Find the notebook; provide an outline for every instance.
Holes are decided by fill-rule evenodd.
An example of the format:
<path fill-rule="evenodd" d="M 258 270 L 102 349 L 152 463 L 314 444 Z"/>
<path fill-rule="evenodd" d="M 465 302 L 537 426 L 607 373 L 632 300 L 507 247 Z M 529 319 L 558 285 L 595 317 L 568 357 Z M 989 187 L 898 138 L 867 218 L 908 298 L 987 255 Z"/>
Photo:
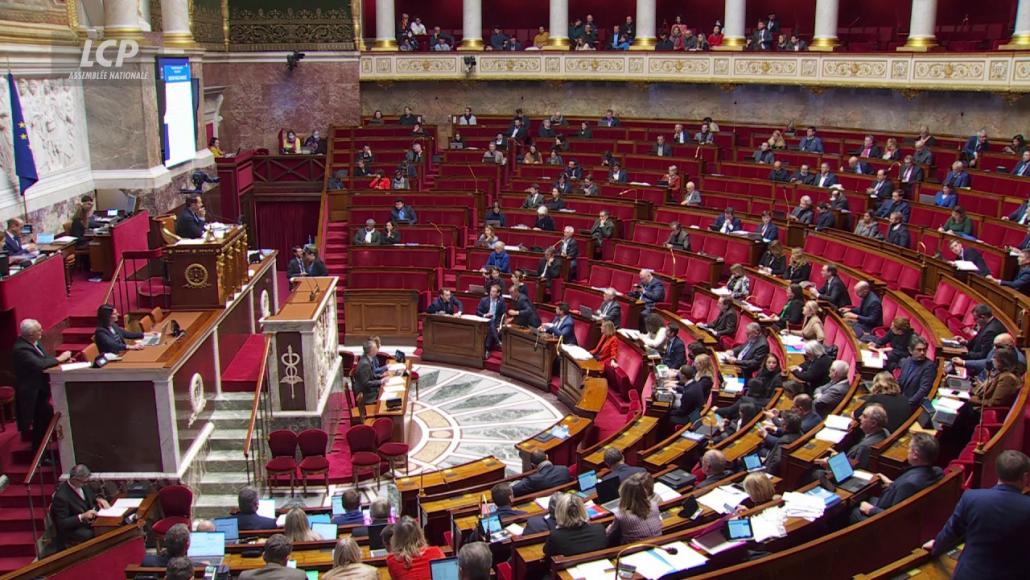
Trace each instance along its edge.
<path fill-rule="evenodd" d="M 746 471 L 750 472 L 763 471 L 764 469 L 760 455 L 757 453 L 753 453 L 743 457 L 743 463 Z"/>

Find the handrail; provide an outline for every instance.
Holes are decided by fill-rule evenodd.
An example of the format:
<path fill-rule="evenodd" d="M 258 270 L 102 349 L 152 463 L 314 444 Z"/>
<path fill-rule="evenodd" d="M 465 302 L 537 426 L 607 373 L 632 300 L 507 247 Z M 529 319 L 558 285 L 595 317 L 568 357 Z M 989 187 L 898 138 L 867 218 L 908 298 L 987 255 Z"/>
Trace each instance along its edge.
<path fill-rule="evenodd" d="M 103 304 L 110 304 L 115 289 L 118 283 L 119 277 L 125 262 L 125 258 L 120 258 L 117 267 L 113 274 L 107 291 L 104 298 Z"/>
<path fill-rule="evenodd" d="M 247 434 L 245 440 L 243 451 L 244 458 L 249 460 L 253 435 L 257 418 L 260 401 L 260 396 L 262 391 L 267 369 L 267 360 L 270 353 L 271 339 L 269 335 L 266 335 L 264 341 L 264 347 L 254 394 Z"/>
<path fill-rule="evenodd" d="M 53 416 L 47 428 L 40 446 L 36 451 L 27 473 L 24 479 L 23 485 L 29 486 L 34 477 L 44 454 L 56 429 L 58 422 L 62 416 L 62 412 L 56 412 Z"/>

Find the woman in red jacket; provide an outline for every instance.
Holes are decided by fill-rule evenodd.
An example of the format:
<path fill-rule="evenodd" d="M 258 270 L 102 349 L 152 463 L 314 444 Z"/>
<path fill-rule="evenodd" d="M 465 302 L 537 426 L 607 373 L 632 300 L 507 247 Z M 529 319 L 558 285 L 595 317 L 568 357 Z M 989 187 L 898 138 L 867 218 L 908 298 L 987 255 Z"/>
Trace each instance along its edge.
<path fill-rule="evenodd" d="M 601 337 L 598 343 L 590 353 L 605 366 L 613 362 L 617 367 L 616 359 L 618 354 L 619 342 L 616 336 L 616 331 L 613 323 L 609 320 L 604 320 L 601 325 Z"/>
<path fill-rule="evenodd" d="M 430 561 L 446 557 L 440 548 L 428 545 L 421 528 L 415 520 L 409 516 L 405 516 L 393 527 L 393 535 L 390 541 L 390 552 L 386 561 L 390 576 L 394 580 L 431 580 Z"/>

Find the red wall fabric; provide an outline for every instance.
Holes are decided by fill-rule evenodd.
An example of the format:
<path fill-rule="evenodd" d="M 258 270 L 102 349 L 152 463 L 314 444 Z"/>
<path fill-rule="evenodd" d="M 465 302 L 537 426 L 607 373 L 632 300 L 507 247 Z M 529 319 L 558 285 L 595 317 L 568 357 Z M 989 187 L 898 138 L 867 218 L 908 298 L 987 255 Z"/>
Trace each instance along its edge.
<path fill-rule="evenodd" d="M 145 549 L 144 540 L 142 536 L 117 545 L 91 558 L 78 562 L 71 566 L 50 576 L 50 580 L 75 580 L 85 578 L 90 578 L 98 580 L 105 579 L 113 580 L 125 578 L 125 568 L 130 565 L 137 565 L 143 560 Z"/>
<path fill-rule="evenodd" d="M 310 238 L 314 239 L 318 228 L 319 204 L 318 200 L 308 201 L 299 201 L 265 202 L 259 200 L 255 205 L 257 241 L 258 247 L 264 249 L 274 249 L 279 252 L 277 263 L 279 269 L 285 270 L 292 255 L 290 248 L 295 245 L 305 245 Z"/>
<path fill-rule="evenodd" d="M 860 2 L 840 1 L 839 26 L 893 27 L 902 32 L 907 32 L 912 4 L 905 0 L 864 0 Z M 955 26 L 967 21 L 970 25 L 991 23 L 1002 24 L 1008 32 L 1014 19 L 1017 0 L 981 0 L 971 11 L 971 4 L 959 0 L 938 0 L 938 26 Z M 487 29 L 498 23 L 509 29 L 548 26 L 549 0 L 490 0 L 483 3 L 483 26 Z M 746 23 L 749 30 L 758 19 L 772 12 L 776 12 L 784 27 L 796 28 L 810 36 L 814 22 L 815 1 L 811 0 L 749 0 Z M 412 18 L 421 17 L 427 28 L 438 25 L 446 29 L 460 29 L 462 24 L 462 0 L 444 0 L 433 2 L 431 8 L 422 0 L 395 0 L 395 14 L 399 20 L 401 13 L 408 13 Z M 686 2 L 657 1 L 659 29 L 663 22 L 671 23 L 676 15 L 681 15 L 688 25 L 708 31 L 716 19 L 722 20 L 725 4 L 720 0 Z M 591 12 L 599 25 L 606 27 L 621 21 L 628 15 L 635 15 L 635 0 L 569 0 L 570 21 Z M 364 36 L 375 37 L 375 0 L 363 0 Z"/>

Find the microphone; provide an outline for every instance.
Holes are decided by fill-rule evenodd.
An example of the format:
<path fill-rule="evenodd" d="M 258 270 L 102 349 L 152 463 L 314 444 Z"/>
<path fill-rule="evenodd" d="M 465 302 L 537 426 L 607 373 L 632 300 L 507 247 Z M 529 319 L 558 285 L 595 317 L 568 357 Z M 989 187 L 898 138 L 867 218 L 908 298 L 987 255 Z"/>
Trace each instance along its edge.
<path fill-rule="evenodd" d="M 701 145 L 699 144 L 696 149 L 695 151 L 694 158 L 697 159 L 700 157 Z"/>
<path fill-rule="evenodd" d="M 440 227 L 439 227 L 432 221 L 428 223 L 436 230 L 439 235 L 440 239 L 440 246 L 447 246 L 444 242 L 444 236 Z"/>
<path fill-rule="evenodd" d="M 478 187 L 478 179 L 473 169 L 473 165 L 467 165 L 469 171 L 472 176 L 474 183 L 474 193 L 480 193 Z"/>
<path fill-rule="evenodd" d="M 625 547 L 618 552 L 615 561 L 615 570 L 616 578 L 618 578 L 620 561 L 625 552 L 637 548 L 651 548 L 656 550 L 660 550 L 670 555 L 674 555 L 678 554 L 678 549 L 670 546 L 662 546 L 650 543 L 635 543 Z"/>

